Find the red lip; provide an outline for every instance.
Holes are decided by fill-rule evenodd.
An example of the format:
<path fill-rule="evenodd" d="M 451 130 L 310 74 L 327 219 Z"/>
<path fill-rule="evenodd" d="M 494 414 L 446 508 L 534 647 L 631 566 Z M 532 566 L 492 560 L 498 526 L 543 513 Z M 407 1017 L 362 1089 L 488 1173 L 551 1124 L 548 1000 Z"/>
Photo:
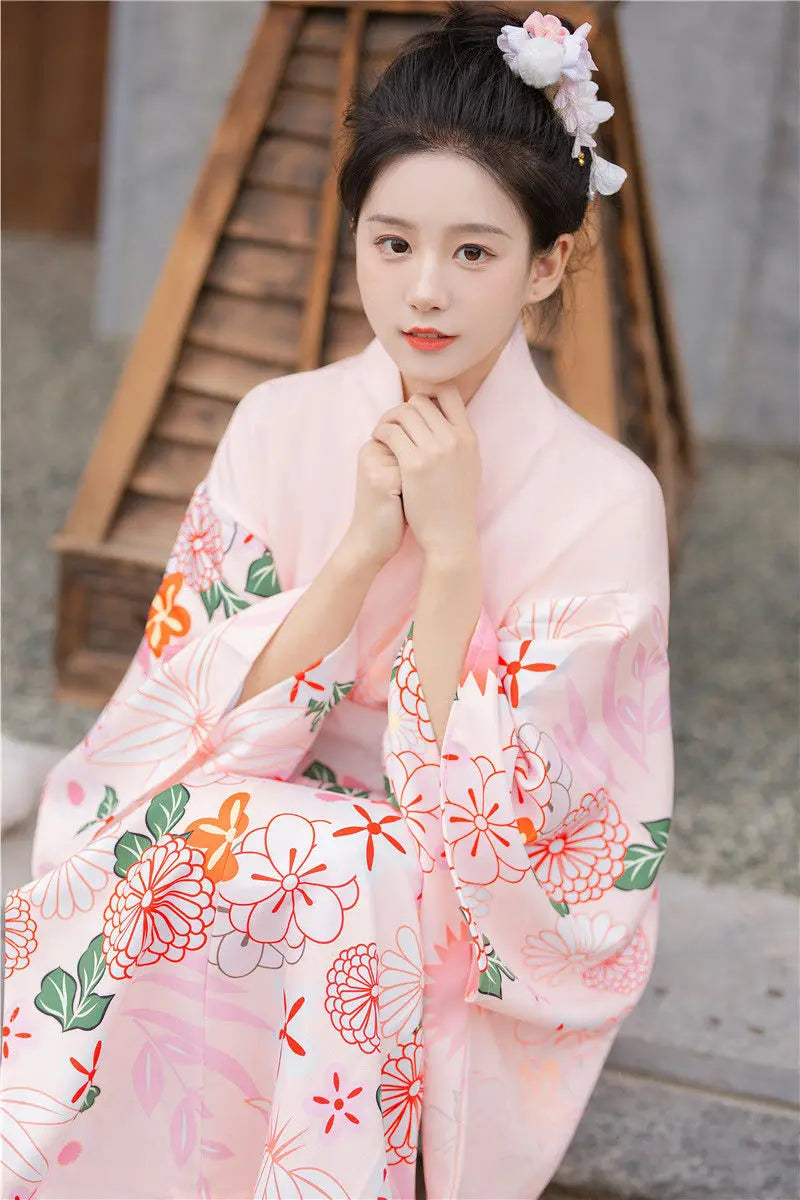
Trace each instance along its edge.
<path fill-rule="evenodd" d="M 408 330 L 402 331 L 409 334 L 434 334 L 441 337 L 449 337 L 455 335 L 448 335 L 433 327 L 413 327 Z"/>

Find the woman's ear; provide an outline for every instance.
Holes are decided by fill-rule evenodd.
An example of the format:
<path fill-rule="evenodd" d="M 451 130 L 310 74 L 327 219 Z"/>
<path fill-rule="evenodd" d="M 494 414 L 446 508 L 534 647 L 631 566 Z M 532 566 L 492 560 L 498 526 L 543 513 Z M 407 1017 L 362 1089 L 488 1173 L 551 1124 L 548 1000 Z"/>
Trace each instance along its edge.
<path fill-rule="evenodd" d="M 558 236 L 551 250 L 545 254 L 534 258 L 529 281 L 526 303 L 536 303 L 545 299 L 555 291 L 559 285 L 574 245 L 574 234 L 563 234 Z"/>

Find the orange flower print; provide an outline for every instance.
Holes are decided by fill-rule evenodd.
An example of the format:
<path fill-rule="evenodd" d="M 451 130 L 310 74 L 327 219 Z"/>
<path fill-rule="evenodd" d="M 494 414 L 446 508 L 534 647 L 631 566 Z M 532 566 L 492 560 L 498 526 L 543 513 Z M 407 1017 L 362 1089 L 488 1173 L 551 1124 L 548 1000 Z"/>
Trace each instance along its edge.
<path fill-rule="evenodd" d="M 617 808 L 603 788 L 597 794 L 587 793 L 578 805 L 557 828 L 527 846 L 528 855 L 537 878 L 554 902 L 572 904 L 596 899 L 612 887 L 624 869 L 624 860 L 629 832 Z"/>
<path fill-rule="evenodd" d="M 405 848 L 383 826 L 397 822 L 402 819 L 399 813 L 391 812 L 376 821 L 363 806 L 354 803 L 353 808 L 365 823 L 336 830 L 333 833 L 332 837 L 339 837 L 367 833 L 366 852 L 366 861 L 367 869 L 371 872 L 374 860 L 374 838 L 383 836 L 400 854 L 405 854 Z"/>
<path fill-rule="evenodd" d="M 193 495 L 177 536 L 175 549 L 177 568 L 182 574 L 188 587 L 197 593 L 206 591 L 222 577 L 221 569 L 225 554 L 220 525 L 212 509 L 204 487 L 201 483 Z"/>
<path fill-rule="evenodd" d="M 216 882 L 233 879 L 238 870 L 238 863 L 232 849 L 233 841 L 244 833 L 250 821 L 245 811 L 250 798 L 250 792 L 237 792 L 228 797 L 223 803 L 216 818 L 201 818 L 187 825 L 187 844 L 197 846 L 204 851 L 206 875 Z"/>
<path fill-rule="evenodd" d="M 381 1079 L 381 1105 L 388 1151 L 387 1158 L 392 1165 L 402 1161 L 412 1163 L 416 1161 L 423 1094 L 423 1055 L 422 1032 L 419 1028 L 413 1038 L 401 1047 L 399 1055 L 387 1059 L 383 1065 Z"/>
<path fill-rule="evenodd" d="M 94 1083 L 94 1079 L 99 1061 L 102 1044 L 102 1041 L 98 1040 L 94 1049 L 92 1063 L 90 1068 L 83 1065 L 73 1057 L 70 1057 L 70 1062 L 75 1069 L 84 1077 L 83 1081 L 71 1099 L 71 1103 L 75 1104 L 89 1087 Z"/>
<path fill-rule="evenodd" d="M 4 977 L 9 978 L 17 971 L 25 968 L 29 964 L 31 956 L 37 948 L 38 942 L 36 937 L 37 925 L 31 914 L 29 901 L 16 889 L 9 891 L 5 906 L 5 954 Z"/>
<path fill-rule="evenodd" d="M 358 1046 L 366 1055 L 379 1050 L 380 1040 L 378 1028 L 379 966 L 376 943 L 355 945 L 342 952 L 336 959 L 328 972 L 325 1006 L 332 1023 L 347 1043 Z"/>
<path fill-rule="evenodd" d="M 201 850 L 172 835 L 164 835 L 156 844 L 148 848 L 116 886 L 105 909 L 102 951 L 111 976 L 119 979 L 132 976 L 134 966 L 152 964 L 163 958 L 173 962 L 183 959 L 187 951 L 197 950 L 207 942 L 207 929 L 214 917 L 213 899 L 215 888 L 204 868 L 204 857 Z"/>
<path fill-rule="evenodd" d="M 172 639 L 185 636 L 190 631 L 191 617 L 187 610 L 176 603 L 176 599 L 184 583 L 183 577 L 178 571 L 165 576 L 150 606 L 145 628 L 145 635 L 149 648 L 156 657 L 161 657 L 163 651 Z"/>
<path fill-rule="evenodd" d="M 20 1011 L 20 1006 L 16 1006 L 9 1017 L 8 1024 L 2 1025 L 2 1058 L 6 1060 L 9 1056 L 9 1048 L 12 1037 L 20 1039 L 29 1039 L 31 1036 L 30 1032 L 12 1031 L 11 1027 L 18 1016 Z"/>

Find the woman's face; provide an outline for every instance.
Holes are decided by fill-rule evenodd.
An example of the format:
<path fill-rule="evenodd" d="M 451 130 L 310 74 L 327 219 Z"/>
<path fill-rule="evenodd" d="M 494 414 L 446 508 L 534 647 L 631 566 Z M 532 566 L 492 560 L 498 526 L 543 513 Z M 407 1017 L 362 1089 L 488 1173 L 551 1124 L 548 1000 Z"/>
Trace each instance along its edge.
<path fill-rule="evenodd" d="M 467 402 L 504 348 L 523 306 L 548 296 L 559 283 L 572 243 L 572 235 L 564 235 L 547 258 L 530 263 L 528 225 L 507 195 L 485 170 L 460 154 L 428 151 L 395 159 L 379 173 L 362 207 L 356 230 L 356 270 L 363 308 L 376 336 L 400 368 L 405 396 L 453 380 Z M 431 327 L 456 339 L 440 350 L 416 349 L 403 334 L 414 327 Z"/>

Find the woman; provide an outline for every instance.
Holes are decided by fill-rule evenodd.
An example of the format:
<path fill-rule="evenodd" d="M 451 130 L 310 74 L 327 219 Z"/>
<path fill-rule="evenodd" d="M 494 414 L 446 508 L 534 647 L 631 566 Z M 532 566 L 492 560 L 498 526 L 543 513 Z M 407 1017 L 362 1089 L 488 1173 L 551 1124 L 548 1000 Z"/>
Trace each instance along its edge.
<path fill-rule="evenodd" d="M 658 930 L 655 876 L 666 846 L 673 784 L 667 653 L 669 578 L 663 497 L 655 477 L 634 454 L 583 420 L 544 386 L 528 350 L 520 312 L 557 295 L 591 198 L 618 189 L 625 173 L 594 154 L 592 133 L 611 107 L 595 100 L 586 32 L 535 11 L 521 28 L 504 8 L 453 4 L 443 19 L 400 52 L 371 95 L 356 97 L 347 116 L 354 140 L 339 170 L 340 197 L 352 223 L 362 304 L 376 336 L 360 355 L 257 385 L 240 403 L 185 516 L 134 662 L 90 733 L 47 777 L 34 846 L 34 880 L 8 897 L 4 1105 L 5 1196 L 412 1197 L 419 1144 L 430 1197 L 538 1196 L 562 1159 L 619 1026 L 647 984 Z"/>

